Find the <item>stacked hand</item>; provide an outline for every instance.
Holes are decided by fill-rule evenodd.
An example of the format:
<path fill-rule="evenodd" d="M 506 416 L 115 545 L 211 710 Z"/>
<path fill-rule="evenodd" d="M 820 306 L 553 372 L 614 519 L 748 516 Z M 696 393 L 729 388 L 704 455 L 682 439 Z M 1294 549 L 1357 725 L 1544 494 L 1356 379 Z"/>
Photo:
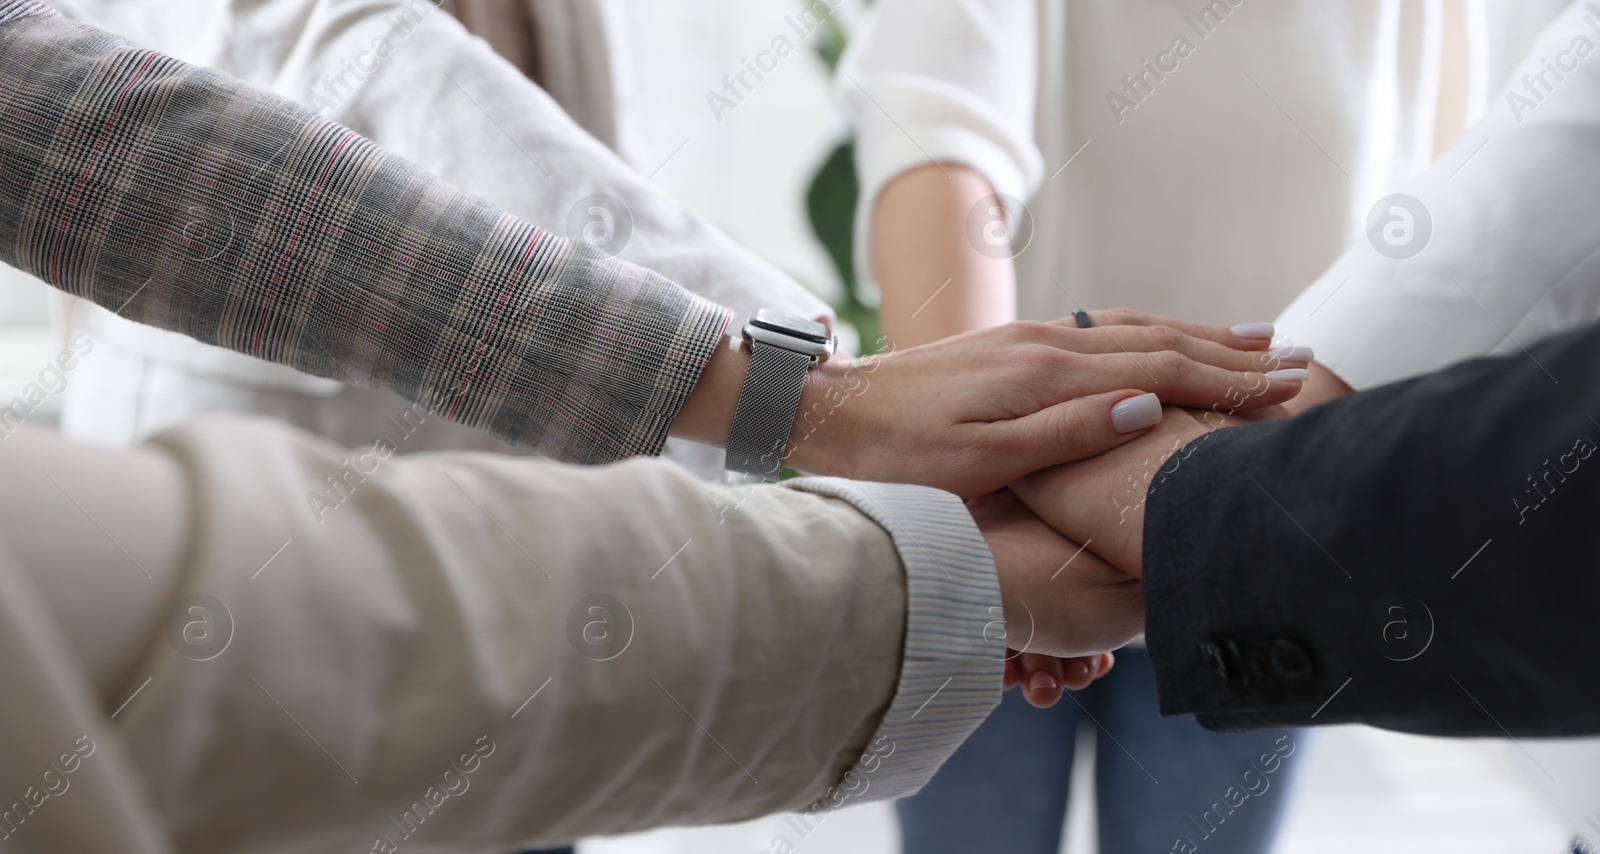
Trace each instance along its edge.
<path fill-rule="evenodd" d="M 810 372 L 791 435 L 784 465 L 813 473 L 938 487 L 965 497 L 996 558 L 1010 646 L 1018 653 L 1007 664 L 1007 687 L 1021 677 L 1032 702 L 1048 706 L 1064 688 L 1081 688 L 1111 667 L 1108 653 L 1142 632 L 1143 607 L 1138 564 L 1144 487 L 1165 458 L 1202 430 L 1200 424 L 1172 406 L 1243 413 L 1269 411 L 1299 394 L 1312 355 L 1304 348 L 1271 349 L 1270 325 L 1206 326 L 1121 309 L 1091 313 L 1091 328 L 1080 328 L 1072 318 L 1052 323 L 1011 323 L 863 359 L 834 357 Z M 715 354 L 674 425 L 675 434 L 717 443 L 726 437 L 744 374 L 743 359 L 724 347 Z"/>
<path fill-rule="evenodd" d="M 1247 422 L 1288 416 L 1286 409 L 1276 406 L 1247 413 L 1224 415 L 1216 411 L 1167 407 L 1161 423 L 1141 436 L 1099 456 L 1037 472 L 1013 482 L 1000 499 L 984 499 L 1013 507 L 1012 517 L 1021 517 L 1036 542 L 1058 541 L 1068 546 L 1079 540 L 1088 546 L 1061 573 L 1077 567 L 1070 579 L 1074 591 L 1053 590 L 1053 594 L 1083 597 L 1080 607 L 1068 608 L 1061 618 L 1076 621 L 1058 627 L 1069 634 L 1045 635 L 1046 643 L 1067 641 L 1056 654 L 1078 656 L 1064 659 L 1047 654 L 1023 653 L 1008 662 L 1004 687 L 1020 683 L 1031 703 L 1042 708 L 1055 704 L 1064 689 L 1079 690 L 1109 669 L 1110 654 L 1083 656 L 1073 644 L 1097 640 L 1107 649 L 1124 644 L 1143 631 L 1142 558 L 1145 501 L 1154 480 L 1173 475 L 1209 432 Z M 994 551 L 1004 590 L 1008 586 L 1025 598 L 1038 584 L 1032 565 L 1008 541 L 1024 523 L 1015 518 L 999 523 L 975 510 L 974 514 Z M 1112 596 L 1107 588 L 1118 575 L 1125 587 Z M 1039 591 L 1047 599 L 1052 592 Z"/>
<path fill-rule="evenodd" d="M 1072 446 L 1077 458 L 1012 479 L 1008 487 L 967 502 L 993 553 L 1000 578 L 1008 642 L 1014 650 L 1006 665 L 1005 688 L 1020 684 L 1030 702 L 1042 707 L 1054 704 L 1065 690 L 1079 690 L 1109 670 L 1113 660 L 1109 652 L 1143 633 L 1141 562 L 1145 497 L 1154 478 L 1172 474 L 1207 432 L 1244 421 L 1283 416 L 1282 397 L 1269 381 L 1238 386 L 1245 394 L 1220 395 L 1214 400 L 1184 399 L 1194 408 L 1164 407 L 1159 424 L 1118 434 L 1103 411 L 1101 430 L 1087 423 Z M 1267 357 L 1264 370 L 1284 369 L 1280 353 Z M 1309 358 L 1309 352 L 1298 351 L 1287 355 Z"/>
<path fill-rule="evenodd" d="M 833 359 L 814 371 L 793 430 L 788 465 L 798 469 L 865 480 L 923 484 L 971 497 L 992 492 L 1031 472 L 1093 456 L 1132 438 L 1159 419 L 1154 399 L 1116 406 L 1148 392 L 1165 404 L 1205 408 L 1219 406 L 1248 411 L 1283 403 L 1298 394 L 1305 376 L 1305 353 L 1268 352 L 1270 331 L 1238 326 L 1247 336 L 1227 328 L 1188 323 L 1123 309 L 1094 313 L 1092 329 L 1078 328 L 1072 319 L 1051 323 L 1014 323 L 971 332 L 923 346 L 863 359 Z"/>
<path fill-rule="evenodd" d="M 1066 536 L 1092 543 L 1094 554 L 1131 576 L 1141 577 L 1144 510 L 1146 497 L 1154 480 L 1174 474 L 1199 445 L 1190 445 L 1212 430 L 1232 426 L 1244 419 L 1211 411 L 1167 407 L 1162 422 L 1134 441 L 1113 449 L 1099 456 L 1042 470 L 1012 482 L 1008 490 L 1037 517 Z M 1260 416 L 1277 414 L 1265 409 Z"/>

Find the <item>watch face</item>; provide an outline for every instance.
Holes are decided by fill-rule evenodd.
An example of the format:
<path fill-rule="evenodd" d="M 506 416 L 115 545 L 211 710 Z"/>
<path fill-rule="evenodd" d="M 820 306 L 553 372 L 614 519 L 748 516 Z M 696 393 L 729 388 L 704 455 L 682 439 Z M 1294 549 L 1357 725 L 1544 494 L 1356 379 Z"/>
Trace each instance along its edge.
<path fill-rule="evenodd" d="M 753 312 L 748 323 L 753 326 L 821 344 L 830 342 L 832 337 L 827 327 L 816 321 L 772 310 L 762 309 Z"/>

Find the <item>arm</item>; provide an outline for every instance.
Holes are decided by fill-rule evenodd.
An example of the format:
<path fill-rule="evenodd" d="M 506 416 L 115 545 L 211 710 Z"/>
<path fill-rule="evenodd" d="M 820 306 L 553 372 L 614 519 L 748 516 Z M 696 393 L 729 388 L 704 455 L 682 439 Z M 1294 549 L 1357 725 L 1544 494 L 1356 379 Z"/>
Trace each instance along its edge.
<path fill-rule="evenodd" d="M 938 630 L 1000 601 L 988 553 L 958 500 L 916 487 L 715 490 L 666 462 L 648 461 L 585 469 L 491 456 L 390 457 L 341 449 L 265 422 L 216 421 L 161 435 L 135 453 L 95 451 L 25 432 L 12 436 L 7 476 L 45 498 L 37 510 L 8 499 L 0 526 L 98 688 L 106 715 L 148 677 L 156 677 L 113 722 L 172 835 L 221 851 L 237 844 L 368 851 L 376 838 L 404 839 L 385 817 L 399 818 L 435 787 L 471 785 L 426 816 L 423 838 L 462 849 L 502 850 L 668 824 L 725 822 L 808 805 L 838 785 L 853 800 L 914 790 L 998 698 L 1002 641 L 977 634 L 941 645 Z M 233 639 L 214 660 L 184 660 L 166 625 L 188 593 L 211 595 L 232 613 Z M 939 566 L 907 547 L 903 570 L 895 539 L 866 513 L 886 514 L 938 556 Z M 112 543 L 42 474 L 46 472 L 107 527 Z M 954 680 L 913 722 L 911 715 L 945 680 Z M 842 782 L 853 762 L 871 765 Z"/>
<path fill-rule="evenodd" d="M 1600 140 L 1600 64 L 1585 58 L 1564 72 L 1573 63 L 1575 38 L 1600 39 L 1600 16 L 1576 2 L 1539 37 L 1529 58 L 1512 74 L 1510 88 L 1493 100 L 1487 114 L 1429 167 L 1398 187 L 1421 205 L 1403 214 L 1381 211 L 1368 225 L 1375 233 L 1362 236 L 1278 318 L 1278 332 L 1296 344 L 1313 345 L 1320 361 L 1340 382 L 1325 387 L 1365 389 L 1485 355 L 1520 353 L 1520 347 L 1600 320 L 1600 258 L 1594 251 L 1600 237 L 1591 202 L 1600 192 L 1600 159 L 1592 155 Z M 1305 408 L 1323 395 L 1324 382 L 1316 377 L 1296 407 Z M 1415 219 L 1408 230 L 1403 217 Z"/>
<path fill-rule="evenodd" d="M 735 241 L 643 174 L 663 164 L 653 160 L 639 170 L 583 130 L 548 94 L 443 9 L 406 0 L 343 0 L 305 4 L 306 14 L 287 15 L 275 4 L 228 4 L 198 33 L 194 18 L 165 0 L 62 0 L 56 4 L 65 14 L 127 36 L 138 44 L 214 68 L 308 106 L 466 192 L 568 239 L 594 239 L 607 253 L 652 270 L 742 317 L 757 308 L 773 308 L 801 316 L 828 317 L 830 309 L 801 285 Z M 598 193 L 613 221 L 604 229 L 579 202 Z M 584 45 L 572 49 L 599 54 L 620 47 Z"/>
<path fill-rule="evenodd" d="M 122 315 L 320 376 L 390 389 L 442 415 L 560 458 L 595 463 L 659 451 L 669 431 L 719 446 L 724 440 L 744 377 L 745 356 L 726 347 L 729 313 L 655 274 L 535 227 L 439 181 L 355 134 L 282 99 L 54 16 L 42 5 L 13 0 L 0 6 L 0 57 L 8 69 L 0 95 L 16 108 L 0 116 L 6 180 L 0 182 L 0 258 Z M 791 435 L 792 464 L 820 473 L 930 484 L 968 495 L 992 491 L 1019 474 L 1073 457 L 1080 419 L 1105 420 L 1113 406 L 1147 384 L 1170 403 L 1205 406 L 1262 377 L 1225 330 L 1187 326 L 1187 335 L 1138 315 L 1123 320 L 1147 327 L 1125 335 L 1046 324 L 1016 325 L 936 348 L 919 348 L 872 360 L 833 359 L 810 377 Z M 1293 380 L 1273 380 L 1264 403 L 1279 402 L 1299 390 Z"/>
<path fill-rule="evenodd" d="M 659 276 L 541 230 L 448 185 L 295 104 L 49 14 L 42 4 L 9 2 L 0 7 L 0 59 L 6 67 L 0 98 L 11 107 L 1 119 L 0 259 L 131 318 L 324 377 L 391 389 L 432 411 L 552 455 L 591 462 L 657 452 L 728 322 L 728 312 Z"/>
<path fill-rule="evenodd" d="M 1591 674 L 1600 663 L 1593 644 L 1573 642 L 1600 590 L 1592 569 L 1600 544 L 1592 516 L 1600 501 L 1600 480 L 1587 470 L 1600 438 L 1600 327 L 1554 339 L 1515 356 L 1470 362 L 1421 378 L 1346 397 L 1293 419 L 1207 433 L 1205 424 L 1169 417 L 1143 448 L 1128 445 L 1100 460 L 1066 468 L 1023 486 L 1024 499 L 1072 537 L 1095 536 L 1093 547 L 1126 571 L 1142 567 L 1148 641 L 1166 713 L 1196 713 L 1208 727 L 1223 729 L 1353 721 L 1418 732 L 1454 735 L 1574 735 L 1600 732 L 1600 695 Z M 1146 501 L 1115 507 L 1121 495 L 1151 478 Z"/>
<path fill-rule="evenodd" d="M 999 325 L 1016 319 L 1015 267 L 1008 252 L 997 258 L 977 251 L 967 228 L 967 213 L 987 199 L 995 208 L 1002 207 L 985 177 L 967 167 L 952 164 L 913 167 L 887 182 L 872 209 L 871 243 L 868 249 L 870 269 L 881 291 L 880 316 L 886 338 L 901 346 L 917 346 L 971 330 Z M 1001 213 L 984 218 L 984 222 L 1006 234 Z"/>
<path fill-rule="evenodd" d="M 1008 245 L 1011 228 L 988 208 L 1006 205 L 995 194 L 1021 200 L 1030 197 L 1043 177 L 1042 160 L 1032 136 L 1037 73 L 1037 8 L 1034 2 L 911 2 L 887 0 L 878 4 L 872 26 L 858 36 L 843 63 L 837 87 L 857 126 L 856 160 L 862 187 L 856 229 L 864 273 L 881 291 L 881 315 L 886 336 L 900 346 L 915 345 L 1016 319 L 1015 273 Z M 901 37 L 909 28 L 923 34 L 918 40 Z M 981 205 L 976 224 L 968 216 Z"/>
<path fill-rule="evenodd" d="M 1062 655 L 1127 639 L 1082 635 L 1087 608 L 1121 610 L 1125 626 L 1137 622 L 1138 600 L 1104 589 L 1129 578 L 1087 557 L 1059 571 L 1079 549 L 1034 521 L 986 513 L 983 534 L 956 498 L 927 488 L 806 479 L 779 486 L 715 488 L 655 459 L 586 468 L 488 455 L 389 455 L 382 445 L 350 452 L 262 420 L 210 420 L 159 435 L 135 451 L 88 448 L 25 429 L 10 435 L 0 469 L 11 488 L 0 499 L 0 583 L 37 590 L 33 637 L 49 649 L 42 666 L 96 741 L 131 759 L 129 789 L 147 793 L 172 838 L 208 849 L 373 850 L 375 838 L 404 843 L 402 820 L 449 849 L 499 850 L 666 825 L 736 821 L 776 811 L 894 797 L 914 792 L 997 702 L 1006 642 Z M 21 759 L 45 724 L 28 718 L 45 699 L 22 685 L 0 630 L 0 674 L 29 701 L 0 708 L 0 780 L 23 792 L 36 765 Z"/>

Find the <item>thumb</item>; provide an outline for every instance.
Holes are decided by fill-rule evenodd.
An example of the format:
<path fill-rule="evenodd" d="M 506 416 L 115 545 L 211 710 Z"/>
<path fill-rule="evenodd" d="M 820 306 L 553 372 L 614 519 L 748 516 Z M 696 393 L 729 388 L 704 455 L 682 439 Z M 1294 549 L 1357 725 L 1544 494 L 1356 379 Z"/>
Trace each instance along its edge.
<path fill-rule="evenodd" d="M 1005 424 L 1008 434 L 1003 441 L 1010 470 L 1008 479 L 1015 479 L 1039 470 L 1096 456 L 1140 436 L 1162 420 L 1162 405 L 1157 395 L 1136 390 L 1121 390 L 1078 398 L 1057 404 Z"/>

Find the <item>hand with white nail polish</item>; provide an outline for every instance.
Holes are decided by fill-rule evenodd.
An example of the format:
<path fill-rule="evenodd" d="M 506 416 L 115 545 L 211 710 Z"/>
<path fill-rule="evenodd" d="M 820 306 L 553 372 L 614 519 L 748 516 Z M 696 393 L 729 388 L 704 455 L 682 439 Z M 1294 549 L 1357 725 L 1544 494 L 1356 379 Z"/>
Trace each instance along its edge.
<path fill-rule="evenodd" d="M 1299 345 L 1277 347 L 1267 350 L 1264 355 L 1270 362 L 1277 362 L 1269 367 L 1288 366 L 1306 366 L 1314 360 L 1314 352 L 1311 347 Z"/>
<path fill-rule="evenodd" d="M 1246 323 L 1232 326 L 1229 331 L 1238 338 L 1262 341 L 1270 341 L 1275 333 L 1275 326 L 1271 323 Z"/>
<path fill-rule="evenodd" d="M 1092 327 L 1080 328 L 1075 321 L 1015 323 L 975 331 L 922 346 L 861 359 L 832 358 L 811 371 L 791 434 L 787 465 L 807 472 L 934 486 L 968 497 L 990 493 L 1031 472 L 1096 455 L 1138 436 L 1161 419 L 1161 404 L 1246 411 L 1278 405 L 1299 393 L 1304 365 L 1270 354 L 1271 324 L 1251 324 L 1230 328 L 1205 326 L 1118 309 L 1091 313 Z M 703 431 L 707 436 L 726 435 L 726 420 Z M 737 390 L 743 377 L 729 377 L 725 385 Z"/>

